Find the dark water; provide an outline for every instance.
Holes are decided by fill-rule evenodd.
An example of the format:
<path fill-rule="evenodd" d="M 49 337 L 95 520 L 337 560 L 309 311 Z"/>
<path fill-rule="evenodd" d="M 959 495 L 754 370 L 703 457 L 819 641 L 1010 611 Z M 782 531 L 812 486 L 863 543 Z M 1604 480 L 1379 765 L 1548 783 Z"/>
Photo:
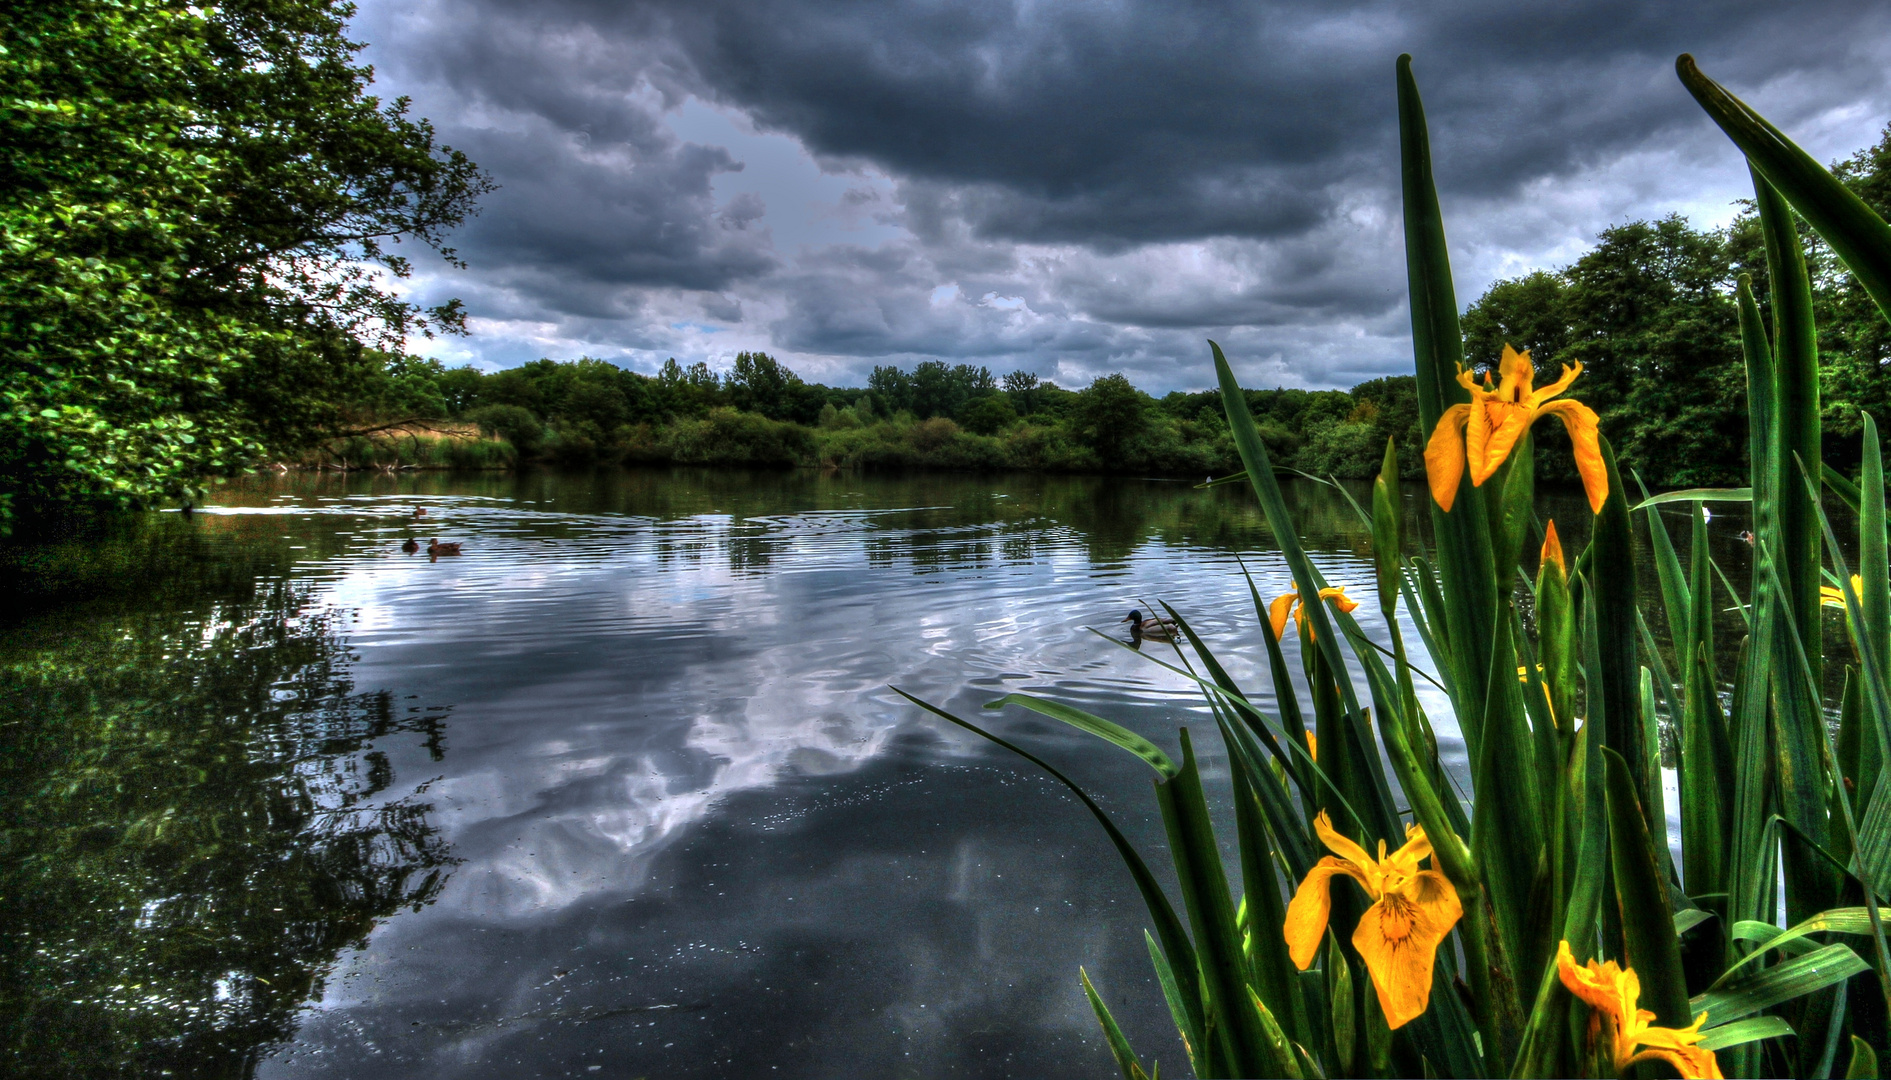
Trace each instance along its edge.
<path fill-rule="evenodd" d="M 1260 689 L 1251 603 L 1233 555 L 1242 552 L 1267 598 L 1289 579 L 1248 492 L 1129 480 L 659 472 L 556 476 L 290 477 L 223 489 L 210 512 L 153 515 L 95 542 L 31 552 L 6 622 L 0 688 L 6 1051 L 18 1074 L 315 1077 L 1097 1076 L 1111 1067 L 1076 975 L 1085 966 L 1141 1052 L 1180 1074 L 1185 1061 L 1148 969 L 1142 904 L 1100 830 L 1074 799 L 1028 764 L 929 717 L 891 693 L 890 684 L 954 709 L 1067 768 L 1147 851 L 1160 840 L 1146 765 L 1059 724 L 978 706 L 1013 689 L 1037 691 L 1119 720 L 1173 748 L 1176 726 L 1208 723 L 1185 683 L 1100 637 L 1136 601 L 1166 599 L 1191 616 L 1243 684 Z M 1323 573 L 1370 596 L 1365 533 L 1337 492 L 1300 482 L 1289 490 Z M 434 561 L 398 550 L 406 535 L 462 541 L 465 555 Z M 1560 523 L 1587 517 L 1578 496 L 1545 500 Z M 430 509 L 419 530 L 404 514 L 418 500 Z"/>

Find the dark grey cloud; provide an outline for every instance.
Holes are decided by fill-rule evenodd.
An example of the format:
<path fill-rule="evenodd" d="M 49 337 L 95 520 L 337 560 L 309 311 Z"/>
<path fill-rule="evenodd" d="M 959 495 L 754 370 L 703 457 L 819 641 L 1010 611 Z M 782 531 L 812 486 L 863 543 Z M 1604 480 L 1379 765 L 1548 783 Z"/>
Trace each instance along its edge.
<path fill-rule="evenodd" d="M 756 197 L 736 198 L 718 210 L 710 186 L 715 175 L 743 168 L 725 149 L 654 138 L 615 144 L 540 123 L 523 132 L 477 133 L 463 146 L 502 183 L 466 231 L 465 244 L 492 264 L 522 267 L 557 266 L 562 276 L 594 288 L 532 290 L 542 301 L 561 311 L 587 315 L 616 314 L 616 288 L 623 286 L 668 286 L 697 290 L 719 290 L 772 269 L 776 264 L 765 229 L 757 224 L 766 208 Z"/>
<path fill-rule="evenodd" d="M 1308 384 L 1394 369 L 1404 353 L 1392 60 L 1413 52 L 1429 112 L 1438 174 L 1467 301 L 1489 277 L 1562 255 L 1612 221 L 1696 205 L 1685 177 L 1722 200 L 1737 193 L 1737 158 L 1673 78 L 1672 58 L 1684 50 L 1790 130 L 1860 146 L 1891 110 L 1891 5 L 1845 0 L 1682 4 L 1596 0 L 1561 3 L 1208 0 L 1196 3 L 878 0 L 367 0 L 357 26 L 390 88 L 407 93 L 504 185 L 460 242 L 474 274 L 421 283 L 488 299 L 495 322 L 541 325 L 545 344 L 591 340 L 643 365 L 649 351 L 773 347 L 843 374 L 892 357 L 994 357 L 1077 374 L 1136 364 L 1158 385 L 1201 382 L 1201 335 L 1253 336 L 1263 355 L 1299 349 L 1282 371 Z M 793 203 L 773 190 L 718 197 L 755 153 L 751 143 L 679 134 L 691 106 L 742 119 L 754 136 L 783 135 L 829 172 L 862 178 L 831 209 L 884 227 L 877 242 L 782 240 Z"/>
<path fill-rule="evenodd" d="M 967 185 L 963 209 L 983 234 L 1010 239 L 1142 241 L 1220 235 L 1268 236 L 1305 230 L 1331 205 L 1327 190 L 1387 155 L 1393 139 L 1391 58 L 1402 50 L 1418 56 L 1452 183 L 1470 191 L 1502 191 L 1701 119 L 1668 70 L 1675 53 L 1691 50 L 1723 77 L 1750 84 L 1801 71 L 1851 93 L 1884 84 L 1881 57 L 1846 49 L 1860 35 L 1891 30 L 1891 20 L 1868 4 L 1590 2 L 1561 4 L 1364 2 L 1020 3 L 1004 0 L 942 5 L 923 0 L 681 0 L 624 5 L 616 0 L 566 0 L 532 5 L 533 19 L 564 22 L 635 41 L 662 83 L 737 107 L 765 126 L 793 133 L 816 153 L 869 160 L 899 175 Z M 490 3 L 469 10 L 507 11 L 513 5 Z"/>

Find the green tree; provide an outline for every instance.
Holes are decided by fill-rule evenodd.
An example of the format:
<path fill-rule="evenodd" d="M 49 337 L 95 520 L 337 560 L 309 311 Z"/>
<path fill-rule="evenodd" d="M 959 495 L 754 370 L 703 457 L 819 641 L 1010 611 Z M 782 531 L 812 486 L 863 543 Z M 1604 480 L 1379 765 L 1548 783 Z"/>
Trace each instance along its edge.
<path fill-rule="evenodd" d="M 888 365 L 875 366 L 869 377 L 868 386 L 878 411 L 889 416 L 899 411 L 912 409 L 913 390 L 911 377 L 896 367 Z"/>
<path fill-rule="evenodd" d="M 793 418 L 800 402 L 799 388 L 804 384 L 798 375 L 770 355 L 759 352 L 742 352 L 736 356 L 733 369 L 727 380 L 727 389 L 732 403 L 739 409 L 759 413 L 771 419 L 781 420 Z"/>
<path fill-rule="evenodd" d="M 330 0 L 243 0 L 203 10 L 160 0 L 63 0 L 7 7 L 0 15 L 0 142 L 0 332 L 0 530 L 26 505 L 39 509 L 187 498 L 205 477 L 229 474 L 348 428 L 358 391 L 386 366 L 370 344 L 397 350 L 408 334 L 462 329 L 458 302 L 423 312 L 381 285 L 373 267 L 403 276 L 412 268 L 385 245 L 406 238 L 451 255 L 440 243 L 489 185 L 470 160 L 436 143 L 430 126 L 408 117 L 405 100 L 384 105 L 366 92 L 372 75 L 343 33 L 350 6 Z"/>
<path fill-rule="evenodd" d="M 1002 380 L 1002 389 L 1010 399 L 1014 410 L 1017 414 L 1028 416 L 1036 410 L 1040 381 L 1036 374 L 1020 369 L 1007 373 Z"/>
<path fill-rule="evenodd" d="M 991 435 L 1007 427 L 1017 419 L 1017 413 L 1006 394 L 990 394 L 974 400 L 963 412 L 962 422 L 965 429 L 981 435 Z"/>
<path fill-rule="evenodd" d="M 1572 329 L 1568 303 L 1569 283 L 1561 273 L 1539 270 L 1520 278 L 1495 282 L 1461 319 L 1467 363 L 1481 369 L 1494 369 L 1505 343 L 1545 360 L 1562 354 L 1570 344 Z"/>
<path fill-rule="evenodd" d="M 1130 442 L 1140 436 L 1147 427 L 1150 401 L 1147 396 L 1133 386 L 1126 377 L 1119 373 L 1099 377 L 1078 396 L 1073 418 L 1080 438 L 1103 458 L 1106 464 L 1113 464 Z"/>
<path fill-rule="evenodd" d="M 1728 233 L 1695 230 L 1679 215 L 1653 222 L 1633 221 L 1604 230 L 1596 247 L 1563 269 L 1495 283 L 1464 315 L 1467 357 L 1487 371 L 1505 344 L 1530 349 L 1540 385 L 1559 376 L 1562 366 L 1581 363 L 1584 372 L 1571 391 L 1599 412 L 1602 426 L 1627 464 L 1655 485 L 1688 485 L 1730 482 L 1740 476 L 1745 458 L 1744 378 L 1731 288 L 1738 269 L 1737 248 Z M 1575 480 L 1571 455 L 1552 452 L 1539 457 L 1545 479 Z M 1560 427 L 1542 426 L 1534 436 L 1552 447 L 1567 441 Z"/>

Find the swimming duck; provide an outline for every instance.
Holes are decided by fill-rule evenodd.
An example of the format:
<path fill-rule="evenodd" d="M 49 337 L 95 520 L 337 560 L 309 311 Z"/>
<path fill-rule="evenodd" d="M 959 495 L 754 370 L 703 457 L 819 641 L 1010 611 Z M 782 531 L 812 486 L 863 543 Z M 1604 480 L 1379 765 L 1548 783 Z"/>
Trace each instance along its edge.
<path fill-rule="evenodd" d="M 442 544 L 436 538 L 430 540 L 426 550 L 430 556 L 456 556 L 461 554 L 462 543 L 456 542 Z"/>
<path fill-rule="evenodd" d="M 420 519 L 426 517 L 428 512 L 425 507 L 417 506 L 412 511 L 411 517 L 415 519 Z"/>
<path fill-rule="evenodd" d="M 407 537 L 399 548 L 406 554 L 413 554 L 419 552 L 419 544 L 413 537 Z"/>
<path fill-rule="evenodd" d="M 1170 641 L 1174 639 L 1176 628 L 1173 620 L 1156 617 L 1143 618 L 1139 609 L 1132 609 L 1122 621 L 1130 624 L 1131 641 L 1139 643 L 1145 639 L 1155 641 Z"/>

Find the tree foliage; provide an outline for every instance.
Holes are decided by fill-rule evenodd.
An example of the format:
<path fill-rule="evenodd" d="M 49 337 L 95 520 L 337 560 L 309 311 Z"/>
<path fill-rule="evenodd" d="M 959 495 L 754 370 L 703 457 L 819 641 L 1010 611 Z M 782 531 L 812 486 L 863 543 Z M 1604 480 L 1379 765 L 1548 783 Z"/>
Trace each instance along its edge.
<path fill-rule="evenodd" d="M 1747 453 L 1746 391 L 1734 291 L 1739 274 L 1751 275 L 1757 296 L 1767 298 L 1767 273 L 1757 219 L 1748 206 L 1725 229 L 1698 230 L 1676 214 L 1657 221 L 1632 221 L 1603 230 L 1595 247 L 1566 267 L 1496 282 L 1463 315 L 1467 362 L 1488 371 L 1506 342 L 1532 352 L 1541 380 L 1553 377 L 1563 364 L 1583 363 L 1583 398 L 1599 411 L 1602 429 L 1648 482 L 1679 487 L 1735 483 L 1745 473 Z M 1837 467 L 1855 466 L 1862 412 L 1891 407 L 1891 335 L 1871 300 L 1819 239 L 1802 227 L 1819 327 L 1825 461 Z M 1834 166 L 1834 173 L 1880 213 L 1891 213 L 1891 132 L 1889 126 L 1879 143 Z M 1542 474 L 1548 479 L 1573 480 L 1568 453 L 1548 453 Z M 1560 428 L 1544 427 L 1536 438 L 1555 447 L 1567 442 Z"/>
<path fill-rule="evenodd" d="M 372 77 L 343 31 L 352 6 L 332 0 L 243 0 L 204 10 L 163 0 L 63 0 L 0 11 L 0 141 L 0 392 L 0 528 L 23 511 L 189 497 L 205 477 L 225 475 L 345 429 L 366 387 L 389 378 L 389 355 L 411 334 L 461 330 L 458 302 L 424 311 L 388 290 L 384 275 L 405 276 L 412 266 L 390 246 L 408 239 L 452 257 L 441 241 L 490 186 L 473 162 L 436 142 L 430 125 L 409 117 L 405 99 L 385 104 L 366 92 Z"/>

